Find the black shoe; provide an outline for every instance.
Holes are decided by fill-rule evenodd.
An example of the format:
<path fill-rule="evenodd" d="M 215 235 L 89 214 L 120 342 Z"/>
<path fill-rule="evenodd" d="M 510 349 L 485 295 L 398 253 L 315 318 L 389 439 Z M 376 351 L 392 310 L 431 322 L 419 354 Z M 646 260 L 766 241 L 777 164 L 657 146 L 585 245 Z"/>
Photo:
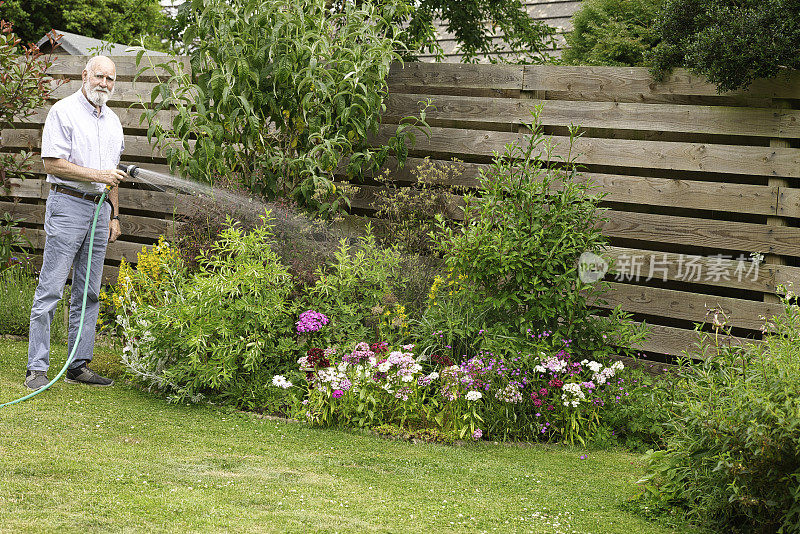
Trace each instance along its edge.
<path fill-rule="evenodd" d="M 29 370 L 26 372 L 26 376 L 24 384 L 27 388 L 31 390 L 38 390 L 47 385 L 50 381 L 47 376 L 46 371 L 35 370 L 33 371 Z"/>
<path fill-rule="evenodd" d="M 83 384 L 102 387 L 114 385 L 114 381 L 99 374 L 90 369 L 84 364 L 79 367 L 74 369 L 68 369 L 66 375 L 65 380 L 67 383 L 78 384 Z"/>

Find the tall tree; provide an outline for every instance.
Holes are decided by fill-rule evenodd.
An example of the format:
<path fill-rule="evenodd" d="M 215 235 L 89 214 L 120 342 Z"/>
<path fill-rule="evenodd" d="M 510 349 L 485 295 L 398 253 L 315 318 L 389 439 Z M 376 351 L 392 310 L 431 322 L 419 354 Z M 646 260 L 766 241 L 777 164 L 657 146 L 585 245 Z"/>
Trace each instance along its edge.
<path fill-rule="evenodd" d="M 0 18 L 13 22 L 18 35 L 25 43 L 36 42 L 52 29 L 56 29 L 124 44 L 138 44 L 141 37 L 147 38 L 145 43 L 149 48 L 164 49 L 159 36 L 167 18 L 160 5 L 158 0 L 8 0 L 0 9 Z"/>

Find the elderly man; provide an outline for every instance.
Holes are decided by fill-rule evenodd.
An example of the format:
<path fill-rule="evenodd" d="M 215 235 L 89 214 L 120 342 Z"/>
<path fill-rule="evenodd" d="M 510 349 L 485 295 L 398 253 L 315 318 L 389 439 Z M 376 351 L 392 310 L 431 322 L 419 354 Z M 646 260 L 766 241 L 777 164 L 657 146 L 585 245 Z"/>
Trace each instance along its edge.
<path fill-rule="evenodd" d="M 99 311 L 99 293 L 107 242 L 113 242 L 120 234 L 117 185 L 127 177 L 117 167 L 124 145 L 122 127 L 117 115 L 105 105 L 113 94 L 117 68 L 108 57 L 98 56 L 90 59 L 82 73 L 82 86 L 79 91 L 57 102 L 48 113 L 43 130 L 41 154 L 50 189 L 46 204 L 45 224 L 46 238 L 43 262 L 31 312 L 28 363 L 25 384 L 31 390 L 39 389 L 48 383 L 51 321 L 71 268 L 74 267 L 69 317 L 68 354 L 72 353 L 77 338 L 86 276 L 90 279 L 82 332 L 75 356 L 66 375 L 66 382 L 105 386 L 113 385 L 113 381 L 96 373 L 87 367 L 93 356 L 96 323 Z M 91 224 L 103 191 L 108 186 L 113 187 L 101 209 L 96 229 L 91 265 L 87 265 Z"/>

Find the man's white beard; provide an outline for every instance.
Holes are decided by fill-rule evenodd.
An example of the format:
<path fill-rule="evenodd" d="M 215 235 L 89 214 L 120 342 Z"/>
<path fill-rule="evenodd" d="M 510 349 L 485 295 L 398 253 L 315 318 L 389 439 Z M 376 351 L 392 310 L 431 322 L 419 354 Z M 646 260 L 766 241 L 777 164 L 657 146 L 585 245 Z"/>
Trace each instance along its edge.
<path fill-rule="evenodd" d="M 85 82 L 83 85 L 84 91 L 89 101 L 95 105 L 101 107 L 107 103 L 109 99 L 113 96 L 115 90 L 105 91 L 105 92 L 99 87 L 91 89 L 88 82 Z"/>

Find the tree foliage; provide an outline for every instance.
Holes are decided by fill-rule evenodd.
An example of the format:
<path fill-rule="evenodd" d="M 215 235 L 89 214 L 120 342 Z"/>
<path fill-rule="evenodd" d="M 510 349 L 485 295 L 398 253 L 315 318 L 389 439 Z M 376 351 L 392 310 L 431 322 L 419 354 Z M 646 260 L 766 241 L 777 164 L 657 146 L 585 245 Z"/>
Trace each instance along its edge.
<path fill-rule="evenodd" d="M 564 51 L 564 61 L 569 64 L 582 65 L 634 66 L 645 66 L 646 55 L 660 39 L 653 26 L 659 8 L 664 0 L 585 0 L 580 9 L 573 17 L 573 31 L 565 36 L 570 47 Z"/>
<path fill-rule="evenodd" d="M 790 69 L 800 69 L 800 0 L 666 0 L 655 27 L 663 39 L 655 48 L 652 58 L 654 75 L 661 78 L 674 67 L 687 67 L 708 77 L 721 91 L 745 88 L 756 78 L 773 77 Z"/>
<path fill-rule="evenodd" d="M 459 43 L 459 51 L 464 62 L 473 62 L 483 55 L 492 55 L 503 50 L 519 51 L 510 56 L 512 60 L 531 63 L 540 63 L 544 61 L 543 51 L 554 46 L 554 29 L 528 15 L 521 0 L 423 0 L 415 1 L 405 0 L 409 11 L 397 10 L 395 23 L 403 25 L 405 31 L 400 37 L 407 47 L 411 55 L 424 51 L 441 52 L 441 48 L 436 42 L 434 20 L 441 19 L 447 31 L 453 34 Z M 352 0 L 331 0 L 332 9 L 342 11 Z M 379 3 L 392 4 L 395 0 L 384 0 Z"/>
<path fill-rule="evenodd" d="M 149 48 L 163 48 L 159 36 L 167 18 L 160 5 L 158 0 L 8 0 L 5 5 L 0 6 L 0 18 L 12 21 L 15 25 L 17 33 L 24 43 L 36 42 L 53 29 L 64 31 L 124 44 L 138 44 L 140 37 L 147 37 L 146 43 Z"/>

